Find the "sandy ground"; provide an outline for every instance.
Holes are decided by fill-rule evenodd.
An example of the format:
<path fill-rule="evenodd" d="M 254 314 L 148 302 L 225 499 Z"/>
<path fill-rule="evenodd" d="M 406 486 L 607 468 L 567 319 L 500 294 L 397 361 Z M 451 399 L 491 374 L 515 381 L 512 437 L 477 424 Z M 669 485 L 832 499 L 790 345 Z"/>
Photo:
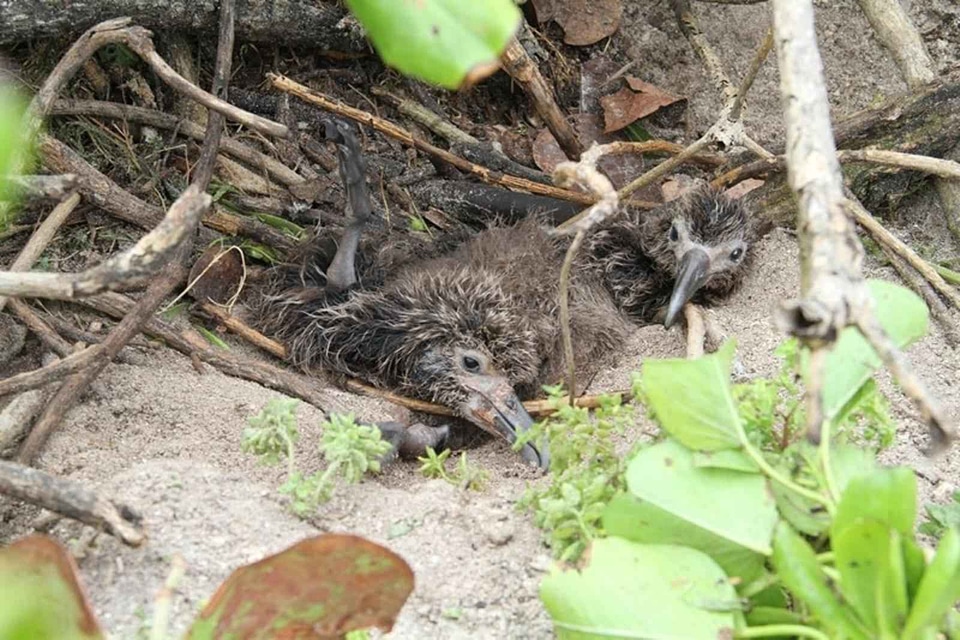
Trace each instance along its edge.
<path fill-rule="evenodd" d="M 73 523 L 59 522 L 51 532 L 77 549 L 81 571 L 100 619 L 118 639 L 137 637 L 175 552 L 184 556 L 189 568 L 174 605 L 174 628 L 183 631 L 195 611 L 234 567 L 277 551 L 317 531 L 352 532 L 386 544 L 413 565 L 417 586 L 390 636 L 397 639 L 504 638 L 549 638 L 551 629 L 537 597 L 538 581 L 551 562 L 528 515 L 516 511 L 515 501 L 535 475 L 499 443 L 488 443 L 468 453 L 473 462 L 489 471 L 491 480 L 483 492 L 463 492 L 441 481 L 423 480 L 413 464 L 399 464 L 376 478 L 344 490 L 308 523 L 287 514 L 275 490 L 282 477 L 279 469 L 262 467 L 240 450 L 240 435 L 248 418 L 277 393 L 209 369 L 200 376 L 186 358 L 167 350 L 141 352 L 132 364 L 111 364 L 49 443 L 39 463 L 42 468 L 87 482 L 143 511 L 150 539 L 143 549 L 130 549 Z M 781 338 L 772 325 L 771 312 L 780 299 L 797 294 L 799 278 L 796 243 L 788 232 L 776 231 L 761 243 L 758 264 L 741 293 L 711 313 L 724 332 L 738 340 L 738 357 L 746 377 L 772 373 L 778 365 L 771 352 Z M 877 44 L 852 0 L 820 3 L 818 16 L 835 115 L 842 115 L 904 88 L 894 68 Z M 639 76 L 690 97 L 690 129 L 694 134 L 708 127 L 719 103 L 664 2 L 627 2 L 621 41 L 640 62 Z M 910 404 L 884 376 L 883 381 L 903 430 L 885 460 L 914 465 L 920 472 L 923 499 L 943 498 L 960 483 L 956 449 L 934 463 L 921 456 L 926 433 Z M 768 25 L 765 8 L 696 4 L 707 36 L 718 46 L 739 78 Z M 937 328 L 910 351 L 910 359 L 951 416 L 960 416 L 960 354 L 947 346 Z M 595 378 L 591 392 L 622 388 L 643 358 L 683 355 L 682 334 L 657 327 L 639 328 L 626 346 L 618 367 Z M 908 3 L 940 65 L 954 63 L 960 34 L 960 12 L 950 0 L 915 1 Z M 749 101 L 748 125 L 759 141 L 773 145 L 782 135 L 775 65 L 767 63 Z M 934 198 L 925 193 L 907 202 L 898 232 L 906 238 L 943 238 Z M 40 511 L 0 500 L 0 543 L 29 532 Z M 385 403 L 332 391 L 330 407 L 375 420 L 394 417 L 397 409 Z M 319 462 L 312 445 L 319 433 L 320 412 L 302 404 L 298 413 L 303 436 L 299 460 L 311 472 Z M 870 277 L 894 278 L 891 271 L 869 262 Z M 941 245 L 937 252 L 956 255 L 956 247 Z"/>

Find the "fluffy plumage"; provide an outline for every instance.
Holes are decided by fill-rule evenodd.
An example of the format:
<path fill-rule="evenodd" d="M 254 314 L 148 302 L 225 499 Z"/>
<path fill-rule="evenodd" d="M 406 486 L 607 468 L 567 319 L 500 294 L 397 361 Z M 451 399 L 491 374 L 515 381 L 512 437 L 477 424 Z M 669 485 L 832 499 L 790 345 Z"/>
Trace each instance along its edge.
<path fill-rule="evenodd" d="M 447 406 L 482 427 L 475 414 L 477 396 L 490 395 L 477 385 L 482 378 L 505 379 L 520 397 L 535 395 L 542 384 L 560 381 L 564 370 L 557 303 L 559 274 L 568 240 L 550 235 L 539 219 L 532 217 L 514 226 L 491 228 L 469 238 L 447 237 L 431 242 L 367 230 L 357 253 L 357 284 L 346 290 L 325 289 L 325 273 L 337 244 L 328 236 L 320 236 L 307 264 L 280 270 L 258 306 L 259 327 L 289 346 L 291 361 L 302 367 L 356 377 L 374 385 Z M 569 292 L 577 369 L 598 368 L 623 340 L 632 323 L 652 323 L 670 301 L 686 254 L 702 256 L 696 282 L 689 293 L 700 303 L 715 303 L 738 288 L 751 261 L 749 220 L 742 205 L 706 188 L 652 212 L 624 211 L 590 235 L 577 261 Z"/>

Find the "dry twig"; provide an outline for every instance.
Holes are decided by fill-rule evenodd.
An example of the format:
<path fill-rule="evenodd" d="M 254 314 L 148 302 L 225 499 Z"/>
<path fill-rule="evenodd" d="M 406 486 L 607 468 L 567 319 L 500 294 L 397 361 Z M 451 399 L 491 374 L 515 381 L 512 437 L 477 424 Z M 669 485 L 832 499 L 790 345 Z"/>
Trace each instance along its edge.
<path fill-rule="evenodd" d="M 823 367 L 827 348 L 847 326 L 857 326 L 920 408 L 930 427 L 933 450 L 942 450 L 956 435 L 935 401 L 923 388 L 873 314 L 872 301 L 862 278 L 863 249 L 845 212 L 846 199 L 832 132 L 822 62 L 816 47 L 812 0 L 773 0 L 774 19 L 787 131 L 788 179 L 800 202 L 799 228 L 802 262 L 801 299 L 785 302 L 778 316 L 779 323 L 788 332 L 799 337 L 812 349 L 807 400 L 808 436 L 818 442 L 824 416 L 822 403 Z"/>
<path fill-rule="evenodd" d="M 583 151 L 582 147 L 573 128 L 562 112 L 557 104 L 550 86 L 539 70 L 537 66 L 515 36 L 507 46 L 500 59 L 504 69 L 515 81 L 521 85 L 531 100 L 537 112 L 544 121 L 568 159 L 577 160 Z"/>
<path fill-rule="evenodd" d="M 595 199 L 589 195 L 536 182 L 514 176 L 494 172 L 413 136 L 410 132 L 392 123 L 367 112 L 333 101 L 321 94 L 280 74 L 268 73 L 267 77 L 275 88 L 286 92 L 327 111 L 370 127 L 386 135 L 431 155 L 461 170 L 476 176 L 487 183 L 589 205 L 594 203 Z M 629 203 L 644 208 L 650 208 L 650 203 L 633 202 Z"/>

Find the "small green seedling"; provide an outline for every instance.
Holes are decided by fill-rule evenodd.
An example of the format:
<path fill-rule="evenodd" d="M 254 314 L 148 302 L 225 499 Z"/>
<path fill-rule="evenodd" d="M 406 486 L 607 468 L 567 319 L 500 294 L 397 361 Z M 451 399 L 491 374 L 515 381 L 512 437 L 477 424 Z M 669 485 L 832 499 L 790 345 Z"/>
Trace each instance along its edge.
<path fill-rule="evenodd" d="M 950 528 L 960 529 L 960 491 L 956 491 L 952 495 L 951 501 L 945 504 L 931 504 L 925 505 L 927 520 L 919 525 L 918 529 L 922 533 L 939 540 L 946 532 Z"/>
<path fill-rule="evenodd" d="M 530 441 L 541 441 L 546 433 L 551 453 L 551 468 L 547 487 L 529 487 L 517 506 L 532 510 L 536 524 L 545 531 L 549 545 L 558 558 L 565 561 L 574 561 L 600 532 L 600 518 L 607 503 L 623 485 L 623 463 L 615 451 L 615 436 L 622 433 L 634 417 L 633 408 L 623 405 L 618 395 L 604 395 L 599 398 L 600 407 L 591 415 L 588 409 L 571 406 L 564 396 L 562 385 L 544 387 L 554 412 L 521 437 L 514 446 L 517 450 Z"/>
<path fill-rule="evenodd" d="M 481 491 L 488 480 L 488 473 L 484 470 L 474 466 L 468 462 L 465 451 L 460 453 L 456 470 L 452 472 L 447 472 L 445 463 L 452 453 L 449 449 L 437 454 L 433 448 L 429 447 L 425 450 L 427 455 L 417 459 L 421 463 L 420 472 L 424 477 L 444 480 L 463 489 Z"/>
<path fill-rule="evenodd" d="M 326 468 L 307 476 L 296 468 L 295 449 L 299 436 L 295 412 L 298 400 L 276 398 L 271 400 L 259 414 L 250 418 L 241 443 L 243 451 L 257 455 L 266 464 L 276 464 L 285 458 L 287 462 L 287 479 L 279 490 L 291 497 L 290 509 L 299 516 L 306 516 L 314 512 L 318 505 L 329 500 L 335 491 L 338 479 L 350 484 L 358 483 L 366 473 L 379 473 L 381 469 L 380 459 L 390 450 L 390 444 L 382 440 L 380 432 L 375 426 L 357 424 L 353 415 L 331 414 L 330 419 L 322 425 L 324 430 L 319 449 L 326 461 Z"/>

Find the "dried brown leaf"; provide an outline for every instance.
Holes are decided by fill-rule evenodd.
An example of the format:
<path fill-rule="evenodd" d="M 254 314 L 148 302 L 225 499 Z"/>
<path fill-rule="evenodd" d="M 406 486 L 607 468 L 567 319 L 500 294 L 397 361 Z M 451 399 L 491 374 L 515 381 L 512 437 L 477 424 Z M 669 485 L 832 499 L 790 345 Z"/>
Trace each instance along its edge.
<path fill-rule="evenodd" d="M 593 44 L 613 34 L 618 28 L 622 13 L 622 0 L 531 0 L 538 20 L 541 24 L 552 20 L 558 23 L 564 30 L 564 42 L 569 45 L 584 46 Z"/>
<path fill-rule="evenodd" d="M 340 638 L 348 631 L 376 627 L 386 632 L 390 630 L 399 611 L 413 590 L 414 573 L 403 559 L 386 548 L 359 537 L 350 535 L 326 534 L 302 541 L 282 552 L 238 569 L 222 584 L 192 627 L 189 637 L 193 640 L 203 638 L 282 638 L 315 639 Z"/>
<path fill-rule="evenodd" d="M 604 118 L 605 124 L 604 133 L 608 133 L 622 129 L 636 121 L 682 99 L 637 78 L 628 75 L 626 79 L 628 86 L 613 94 L 600 98 L 600 102 L 604 112 Z"/>

